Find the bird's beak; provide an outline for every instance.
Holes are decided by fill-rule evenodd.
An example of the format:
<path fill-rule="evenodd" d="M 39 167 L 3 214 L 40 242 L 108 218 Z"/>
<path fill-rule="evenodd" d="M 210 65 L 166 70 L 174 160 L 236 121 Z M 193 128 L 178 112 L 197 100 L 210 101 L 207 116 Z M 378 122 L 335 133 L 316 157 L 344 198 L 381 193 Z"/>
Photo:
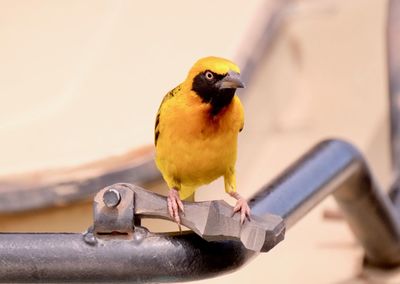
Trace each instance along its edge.
<path fill-rule="evenodd" d="M 241 81 L 240 74 L 236 72 L 233 71 L 229 71 L 227 75 L 217 83 L 218 88 L 221 89 L 230 89 L 243 88 L 245 87 L 243 82 Z"/>

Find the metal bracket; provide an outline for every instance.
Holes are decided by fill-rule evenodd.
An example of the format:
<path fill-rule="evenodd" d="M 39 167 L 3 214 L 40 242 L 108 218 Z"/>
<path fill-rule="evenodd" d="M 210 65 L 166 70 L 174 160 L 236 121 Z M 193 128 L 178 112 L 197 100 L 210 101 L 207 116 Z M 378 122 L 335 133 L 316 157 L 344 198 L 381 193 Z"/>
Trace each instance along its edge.
<path fill-rule="evenodd" d="M 118 184 L 113 186 L 102 189 L 96 195 L 94 199 L 94 223 L 93 230 L 95 234 L 108 234 L 112 233 L 133 234 L 134 206 L 134 191 L 129 187 Z"/>
<path fill-rule="evenodd" d="M 223 240 L 232 240 L 241 241 L 244 246 L 249 250 L 266 252 L 283 239 L 284 233 L 284 225 L 281 217 L 274 215 L 268 215 L 261 217 L 251 215 L 251 221 L 247 221 L 241 226 L 239 213 L 232 216 L 233 208 L 223 200 L 216 200 L 204 202 L 184 202 L 185 212 L 181 217 L 182 224 L 192 230 L 197 234 L 208 241 Z M 95 237 L 101 237 L 102 235 L 121 234 L 130 235 L 134 233 L 134 222 L 135 218 L 160 218 L 173 221 L 170 217 L 167 208 L 167 202 L 166 197 L 153 193 L 134 185 L 120 183 L 105 188 L 98 192 L 94 200 L 94 221 L 93 232 Z"/>

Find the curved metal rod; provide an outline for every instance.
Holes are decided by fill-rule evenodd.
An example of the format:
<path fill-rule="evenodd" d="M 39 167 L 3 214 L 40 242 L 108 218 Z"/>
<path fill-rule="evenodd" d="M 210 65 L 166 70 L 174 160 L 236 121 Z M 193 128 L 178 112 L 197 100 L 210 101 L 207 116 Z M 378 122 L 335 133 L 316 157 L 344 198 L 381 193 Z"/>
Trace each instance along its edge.
<path fill-rule="evenodd" d="M 140 185 L 160 180 L 161 176 L 154 163 L 153 152 L 152 147 L 131 151 L 122 156 L 118 156 L 109 158 L 74 168 L 39 172 L 16 177 L 8 179 L 0 179 L 0 213 L 12 213 L 19 212 L 71 203 L 93 196 L 98 189 L 117 182 L 123 181 Z"/>
<path fill-rule="evenodd" d="M 253 214 L 260 215 L 267 213 L 279 215 L 284 219 L 287 229 L 291 227 L 328 195 L 333 194 L 344 214 L 353 232 L 364 248 L 367 262 L 373 265 L 387 267 L 400 265 L 400 223 L 394 207 L 387 196 L 379 187 L 373 177 L 364 159 L 358 150 L 348 143 L 340 140 L 328 140 L 318 144 L 273 181 L 262 188 L 250 201 Z"/>

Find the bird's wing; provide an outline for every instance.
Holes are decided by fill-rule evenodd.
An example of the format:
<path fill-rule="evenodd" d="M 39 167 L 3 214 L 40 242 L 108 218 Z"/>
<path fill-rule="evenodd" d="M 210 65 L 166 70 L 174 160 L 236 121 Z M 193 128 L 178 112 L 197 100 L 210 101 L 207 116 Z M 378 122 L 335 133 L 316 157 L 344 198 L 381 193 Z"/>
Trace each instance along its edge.
<path fill-rule="evenodd" d="M 242 104 L 240 100 L 236 95 L 235 97 L 235 101 L 237 104 L 239 108 L 239 113 L 240 125 L 239 132 L 241 132 L 243 130 L 244 126 L 244 109 Z"/>
<path fill-rule="evenodd" d="M 155 126 L 154 135 L 154 141 L 155 145 L 157 145 L 157 141 L 160 134 L 160 128 L 159 128 L 161 117 L 163 105 L 169 100 L 174 97 L 176 93 L 180 91 L 181 87 L 180 85 L 179 85 L 165 95 L 161 103 L 156 116 Z"/>

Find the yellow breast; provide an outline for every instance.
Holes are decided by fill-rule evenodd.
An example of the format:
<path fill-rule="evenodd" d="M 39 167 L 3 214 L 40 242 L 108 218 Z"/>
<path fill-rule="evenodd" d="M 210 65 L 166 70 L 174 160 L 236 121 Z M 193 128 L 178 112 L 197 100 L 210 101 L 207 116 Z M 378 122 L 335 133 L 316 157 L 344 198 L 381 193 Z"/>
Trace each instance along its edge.
<path fill-rule="evenodd" d="M 195 95 L 183 95 L 169 100 L 165 105 L 161 111 L 162 115 L 160 119 L 160 134 L 156 148 L 156 162 L 165 179 L 173 179 L 185 186 L 197 186 L 211 182 L 226 172 L 228 168 L 234 166 L 236 160 L 237 146 L 237 136 L 239 131 L 243 125 L 243 109 L 239 99 L 235 96 L 230 104 L 221 111 L 217 116 L 210 116 L 210 105 L 202 103 L 200 99 Z"/>

